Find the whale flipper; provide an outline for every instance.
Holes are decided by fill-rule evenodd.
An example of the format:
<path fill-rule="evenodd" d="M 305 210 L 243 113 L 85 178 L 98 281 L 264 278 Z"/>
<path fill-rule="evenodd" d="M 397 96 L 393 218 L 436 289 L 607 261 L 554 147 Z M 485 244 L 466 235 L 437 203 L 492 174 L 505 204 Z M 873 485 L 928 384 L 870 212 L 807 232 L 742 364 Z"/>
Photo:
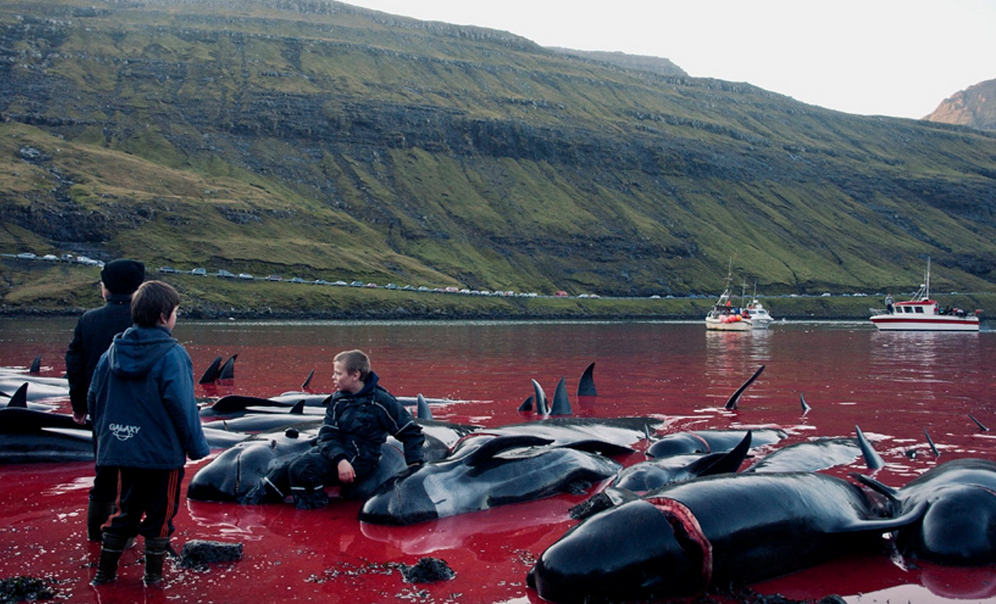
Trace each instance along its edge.
<path fill-rule="evenodd" d="M 984 425 L 971 414 L 968 414 L 968 417 L 984 432 L 988 432 L 989 428 Z"/>
<path fill-rule="evenodd" d="M 577 396 L 597 396 L 597 392 L 593 378 L 593 373 L 595 362 L 591 362 L 584 371 L 580 379 L 577 391 Z"/>
<path fill-rule="evenodd" d="M 566 380 L 562 377 L 557 386 L 555 392 L 552 407 L 550 411 L 550 415 L 572 415 L 573 413 L 566 389 Z"/>
<path fill-rule="evenodd" d="M 935 444 L 927 431 L 925 427 L 923 430 L 926 439 L 933 453 L 934 453 L 935 457 L 939 457 L 940 453 L 937 448 Z"/>
<path fill-rule="evenodd" d="M 549 410 L 545 393 L 540 384 L 533 378 L 532 382 L 534 390 L 534 396 L 536 412 L 541 415 L 549 415 Z"/>
<path fill-rule="evenodd" d="M 475 467 L 493 458 L 497 455 L 510 449 L 550 445 L 554 441 L 550 439 L 531 435 L 514 435 L 510 436 L 498 436 L 485 443 L 465 457 L 464 462 L 468 467 Z"/>
<path fill-rule="evenodd" d="M 308 376 L 301 386 L 301 391 L 307 390 L 314 375 L 315 371 L 316 370 L 312 369 L 309 374 Z"/>
<path fill-rule="evenodd" d="M 811 409 L 804 397 L 803 393 L 800 393 L 800 402 L 802 410 L 803 415 L 806 415 Z"/>
<path fill-rule="evenodd" d="M 759 376 L 765 368 L 765 365 L 761 365 L 752 376 L 741 385 L 728 400 L 725 406 L 726 410 L 732 410 L 736 409 L 739 400 L 743 393 Z"/>
<path fill-rule="evenodd" d="M 201 384 L 212 383 L 217 380 L 220 372 L 222 357 L 218 356 L 209 366 L 202 375 L 198 383 Z"/>

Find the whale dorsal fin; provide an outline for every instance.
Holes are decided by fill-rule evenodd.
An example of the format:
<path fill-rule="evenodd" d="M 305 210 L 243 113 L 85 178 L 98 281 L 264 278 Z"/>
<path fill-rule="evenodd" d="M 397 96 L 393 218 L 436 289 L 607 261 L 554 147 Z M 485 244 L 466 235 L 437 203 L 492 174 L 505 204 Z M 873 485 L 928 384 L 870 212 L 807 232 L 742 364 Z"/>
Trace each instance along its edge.
<path fill-rule="evenodd" d="M 866 438 L 860 428 L 856 425 L 855 427 L 857 434 L 858 443 L 867 467 L 873 470 L 877 470 L 885 466 L 885 462 L 875 450 L 870 442 Z"/>
<path fill-rule="evenodd" d="M 198 383 L 201 384 L 212 383 L 216 381 L 220 372 L 222 357 L 218 356 L 208 367 L 202 375 Z"/>
<path fill-rule="evenodd" d="M 421 393 L 417 393 L 417 397 L 416 414 L 418 419 L 427 420 L 433 419 L 431 410 L 428 403 L 425 398 Z"/>
<path fill-rule="evenodd" d="M 463 459 L 464 463 L 472 468 L 492 459 L 495 456 L 510 449 L 550 445 L 553 441 L 549 439 L 531 435 L 512 435 L 496 437 L 484 444 Z"/>
<path fill-rule="evenodd" d="M 584 371 L 580 379 L 577 391 L 577 396 L 597 396 L 597 392 L 593 378 L 593 373 L 595 362 L 591 362 Z"/>
<path fill-rule="evenodd" d="M 554 395 L 552 407 L 550 410 L 550 415 L 572 415 L 573 413 L 566 389 L 566 381 L 563 376 L 558 383 Z"/>
<path fill-rule="evenodd" d="M 234 365 L 237 358 L 238 354 L 232 355 L 221 369 L 218 379 L 234 379 Z"/>
<path fill-rule="evenodd" d="M 10 399 L 6 407 L 9 408 L 20 408 L 27 409 L 27 394 L 28 382 L 24 382 L 10 397 Z"/>
<path fill-rule="evenodd" d="M 751 446 L 752 440 L 752 431 L 748 430 L 739 444 L 730 451 L 723 453 L 708 454 L 689 464 L 687 469 L 696 476 L 707 476 L 725 473 L 735 473 L 741 466 Z"/>

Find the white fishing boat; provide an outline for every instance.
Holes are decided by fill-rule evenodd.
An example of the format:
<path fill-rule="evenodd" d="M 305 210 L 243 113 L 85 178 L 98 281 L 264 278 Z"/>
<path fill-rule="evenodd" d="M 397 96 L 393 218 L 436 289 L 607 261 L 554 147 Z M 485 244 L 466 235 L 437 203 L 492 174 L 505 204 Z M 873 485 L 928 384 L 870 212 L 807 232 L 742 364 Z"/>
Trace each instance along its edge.
<path fill-rule="evenodd" d="M 928 259 L 925 281 L 911 300 L 892 304 L 889 309 L 870 309 L 872 314 L 870 320 L 880 331 L 948 331 L 975 332 L 979 331 L 981 309 L 970 312 L 961 309 L 949 307 L 943 309 L 930 295 L 930 259 Z"/>
<path fill-rule="evenodd" d="M 762 304 L 757 297 L 756 282 L 754 283 L 754 291 L 750 303 L 746 305 L 745 314 L 748 315 L 752 325 L 752 329 L 767 329 L 770 324 L 774 321 L 769 312 Z M 746 283 L 744 283 L 742 299 L 746 300 Z"/>
<path fill-rule="evenodd" d="M 774 321 L 768 310 L 762 304 L 755 296 L 746 308 L 753 329 L 767 329 L 770 323 Z"/>
<path fill-rule="evenodd" d="M 742 309 L 732 306 L 729 284 L 730 280 L 728 276 L 727 286 L 712 309 L 708 312 L 705 318 L 705 323 L 707 330 L 731 331 L 749 331 L 754 328 L 749 313 L 745 314 Z"/>

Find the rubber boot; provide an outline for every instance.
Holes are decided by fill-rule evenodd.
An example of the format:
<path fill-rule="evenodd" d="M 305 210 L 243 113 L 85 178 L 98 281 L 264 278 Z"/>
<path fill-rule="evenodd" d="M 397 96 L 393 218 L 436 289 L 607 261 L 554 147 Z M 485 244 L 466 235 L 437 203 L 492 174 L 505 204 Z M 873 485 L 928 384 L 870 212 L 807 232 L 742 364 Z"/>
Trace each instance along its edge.
<path fill-rule="evenodd" d="M 126 546 L 127 538 L 109 534 L 105 532 L 103 535 L 103 543 L 96 573 L 90 584 L 95 586 L 102 585 L 116 580 L 118 563 Z"/>
<path fill-rule="evenodd" d="M 98 542 L 102 542 L 102 527 L 107 521 L 114 511 L 115 505 L 113 502 L 103 502 L 90 500 L 88 503 L 87 520 L 87 532 L 88 540 Z"/>
<path fill-rule="evenodd" d="M 322 486 L 313 489 L 309 489 L 297 487 L 292 487 L 291 490 L 296 508 L 302 510 L 320 509 L 329 505 L 329 499 Z"/>
<path fill-rule="evenodd" d="M 163 580 L 163 572 L 164 562 L 169 550 L 169 538 L 147 538 L 145 540 L 145 573 L 143 579 L 145 585 L 150 586 L 159 585 Z"/>

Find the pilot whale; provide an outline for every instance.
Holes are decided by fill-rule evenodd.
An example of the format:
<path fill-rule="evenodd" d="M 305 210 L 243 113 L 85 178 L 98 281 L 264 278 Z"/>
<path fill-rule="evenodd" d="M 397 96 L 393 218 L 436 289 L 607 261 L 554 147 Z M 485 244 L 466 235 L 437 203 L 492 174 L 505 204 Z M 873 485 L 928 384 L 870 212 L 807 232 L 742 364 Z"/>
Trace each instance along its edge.
<path fill-rule="evenodd" d="M 886 497 L 876 497 L 845 479 L 814 473 L 732 474 L 708 477 L 666 487 L 596 514 L 573 528 L 541 554 L 527 576 L 527 583 L 544 599 L 560 604 L 589 602 L 641 600 L 687 596 L 716 585 L 747 584 L 786 574 L 845 554 L 880 544 L 881 534 L 915 522 L 923 511 L 920 506 L 894 518 L 895 508 Z"/>
<path fill-rule="evenodd" d="M 664 435 L 649 446 L 645 452 L 648 457 L 659 459 L 677 455 L 697 455 L 720 452 L 728 452 L 738 445 L 743 439 L 748 430 L 708 430 L 680 432 Z M 755 429 L 750 430 L 752 437 L 752 446 L 757 447 L 778 442 L 788 436 L 785 431 L 778 429 Z"/>
<path fill-rule="evenodd" d="M 416 470 L 393 479 L 365 502 L 359 516 L 361 521 L 378 524 L 405 525 L 487 509 L 501 505 L 535 500 L 563 492 L 574 492 L 615 474 L 622 467 L 619 463 L 600 455 L 567 447 L 551 447 L 552 439 L 524 434 L 501 436 L 478 434 L 466 438 L 454 454 L 442 460 L 427 463 Z"/>
<path fill-rule="evenodd" d="M 289 492 L 286 473 L 287 466 L 300 455 L 314 446 L 322 421 L 316 420 L 285 429 L 256 434 L 245 439 L 224 451 L 196 472 L 188 486 L 188 497 L 195 500 L 216 501 L 241 501 L 268 475 L 281 492 Z M 401 444 L 392 438 L 381 447 L 381 461 L 374 474 L 342 491 L 344 498 L 364 499 L 389 478 L 406 467 Z M 425 451 L 427 460 L 443 458 L 452 446 L 463 436 L 473 431 L 470 426 L 425 420 L 419 420 L 426 438 Z"/>
<path fill-rule="evenodd" d="M 868 477 L 854 477 L 885 494 L 898 500 L 905 511 L 925 505 L 926 511 L 920 522 L 900 529 L 897 534 L 897 546 L 903 554 L 940 564 L 956 566 L 976 566 L 996 563 L 996 463 L 988 460 L 968 458 L 950 461 L 932 468 L 900 489 L 892 489 Z"/>

